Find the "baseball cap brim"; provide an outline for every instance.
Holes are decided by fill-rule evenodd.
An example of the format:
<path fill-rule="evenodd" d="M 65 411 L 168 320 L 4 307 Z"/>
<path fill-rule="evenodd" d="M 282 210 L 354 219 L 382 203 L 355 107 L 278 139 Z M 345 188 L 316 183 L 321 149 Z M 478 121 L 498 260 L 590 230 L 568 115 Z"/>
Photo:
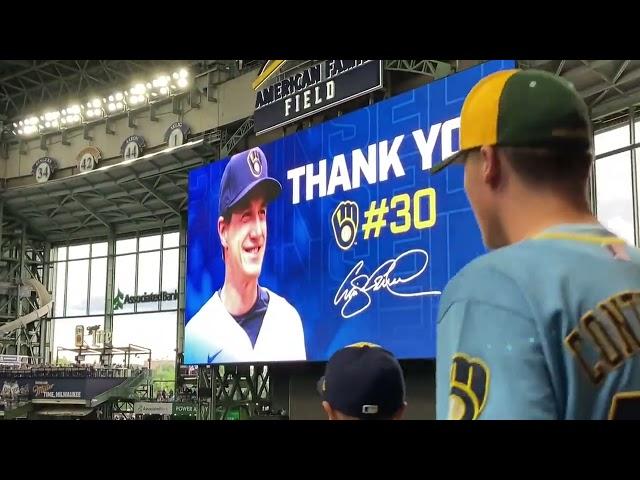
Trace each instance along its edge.
<path fill-rule="evenodd" d="M 453 154 L 444 160 L 433 166 L 430 170 L 430 174 L 435 174 L 441 171 L 448 166 L 452 164 L 462 160 L 466 154 L 471 150 L 469 149 L 465 150 L 461 150 Z"/>
<path fill-rule="evenodd" d="M 260 186 L 262 186 L 266 195 L 266 202 L 269 203 L 279 196 L 282 190 L 282 186 L 276 179 L 269 177 L 263 177 L 265 178 L 258 179 L 248 185 L 242 190 L 238 194 L 229 204 L 226 211 L 228 211 L 242 201 L 251 191 Z M 220 212 L 222 216 L 225 212 Z"/>

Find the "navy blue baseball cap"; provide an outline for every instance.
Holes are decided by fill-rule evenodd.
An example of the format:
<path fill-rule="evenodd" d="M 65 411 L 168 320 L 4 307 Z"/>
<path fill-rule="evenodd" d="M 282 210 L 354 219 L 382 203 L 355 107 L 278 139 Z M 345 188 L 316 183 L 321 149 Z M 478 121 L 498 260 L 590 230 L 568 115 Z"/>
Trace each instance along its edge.
<path fill-rule="evenodd" d="M 402 368 L 392 353 L 377 345 L 366 342 L 360 342 L 346 347 L 335 352 L 326 365 L 325 374 L 318 382 L 318 392 L 333 408 L 349 416 L 364 419 L 389 419 L 404 405 L 406 389 Z"/>
<path fill-rule="evenodd" d="M 277 180 L 268 176 L 268 167 L 265 155 L 261 149 L 257 147 L 232 156 L 225 168 L 221 181 L 219 201 L 219 215 L 222 216 L 238 203 L 252 190 L 260 185 L 265 189 L 267 204 L 275 199 L 282 191 L 282 186 Z"/>

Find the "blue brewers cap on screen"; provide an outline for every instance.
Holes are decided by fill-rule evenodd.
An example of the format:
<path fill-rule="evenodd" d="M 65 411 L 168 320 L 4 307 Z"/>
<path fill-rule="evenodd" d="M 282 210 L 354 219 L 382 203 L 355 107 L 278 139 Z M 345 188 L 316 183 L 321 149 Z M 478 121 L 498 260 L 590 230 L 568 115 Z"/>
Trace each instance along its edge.
<path fill-rule="evenodd" d="M 397 359 L 388 351 L 378 345 L 365 342 L 361 342 L 346 347 L 334 353 L 327 363 L 325 374 L 318 382 L 318 392 L 333 408 L 349 416 L 362 419 L 389 418 L 403 406 L 405 399 L 405 384 L 403 372 Z"/>
<path fill-rule="evenodd" d="M 261 149 L 257 147 L 232 156 L 225 168 L 221 181 L 219 203 L 219 215 L 223 216 L 251 192 L 255 188 L 261 185 L 264 190 L 267 203 L 275 199 L 282 192 L 282 186 L 277 180 L 268 176 L 268 167 L 265 155 Z"/>

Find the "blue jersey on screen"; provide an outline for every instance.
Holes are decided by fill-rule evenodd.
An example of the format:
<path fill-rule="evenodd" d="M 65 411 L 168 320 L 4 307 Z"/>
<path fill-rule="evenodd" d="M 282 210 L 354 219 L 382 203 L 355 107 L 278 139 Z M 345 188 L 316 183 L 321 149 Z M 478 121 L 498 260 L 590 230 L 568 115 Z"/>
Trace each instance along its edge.
<path fill-rule="evenodd" d="M 471 262 L 448 284 L 441 301 L 437 335 L 437 419 L 615 419 L 640 418 L 640 259 L 640 251 L 629 246 L 599 225 L 564 225 L 549 229 L 536 237 L 492 252 Z"/>

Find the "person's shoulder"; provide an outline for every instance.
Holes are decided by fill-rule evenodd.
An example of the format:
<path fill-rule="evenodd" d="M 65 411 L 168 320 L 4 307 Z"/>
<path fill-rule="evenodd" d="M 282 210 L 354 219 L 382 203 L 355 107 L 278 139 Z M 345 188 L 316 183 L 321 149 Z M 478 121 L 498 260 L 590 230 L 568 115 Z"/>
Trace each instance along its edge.
<path fill-rule="evenodd" d="M 195 330 L 202 327 L 208 318 L 212 318 L 211 313 L 218 309 L 221 304 L 216 290 L 209 299 L 193 316 L 185 326 L 185 331 L 191 330 Z"/>
<path fill-rule="evenodd" d="M 260 286 L 269 294 L 269 308 L 273 307 L 278 309 L 280 311 L 289 315 L 295 315 L 296 319 L 300 319 L 300 315 L 293 305 L 284 297 L 265 287 Z"/>
<path fill-rule="evenodd" d="M 628 245 L 628 253 L 633 263 L 640 265 L 640 248 L 636 247 L 632 245 Z"/>
<path fill-rule="evenodd" d="M 522 243 L 501 248 L 477 257 L 460 270 L 448 283 L 442 296 L 441 303 L 444 309 L 457 301 L 470 301 L 493 304 L 499 307 L 512 309 L 514 305 L 524 304 L 524 293 L 519 282 L 517 269 L 524 269 L 530 260 L 529 246 Z"/>

